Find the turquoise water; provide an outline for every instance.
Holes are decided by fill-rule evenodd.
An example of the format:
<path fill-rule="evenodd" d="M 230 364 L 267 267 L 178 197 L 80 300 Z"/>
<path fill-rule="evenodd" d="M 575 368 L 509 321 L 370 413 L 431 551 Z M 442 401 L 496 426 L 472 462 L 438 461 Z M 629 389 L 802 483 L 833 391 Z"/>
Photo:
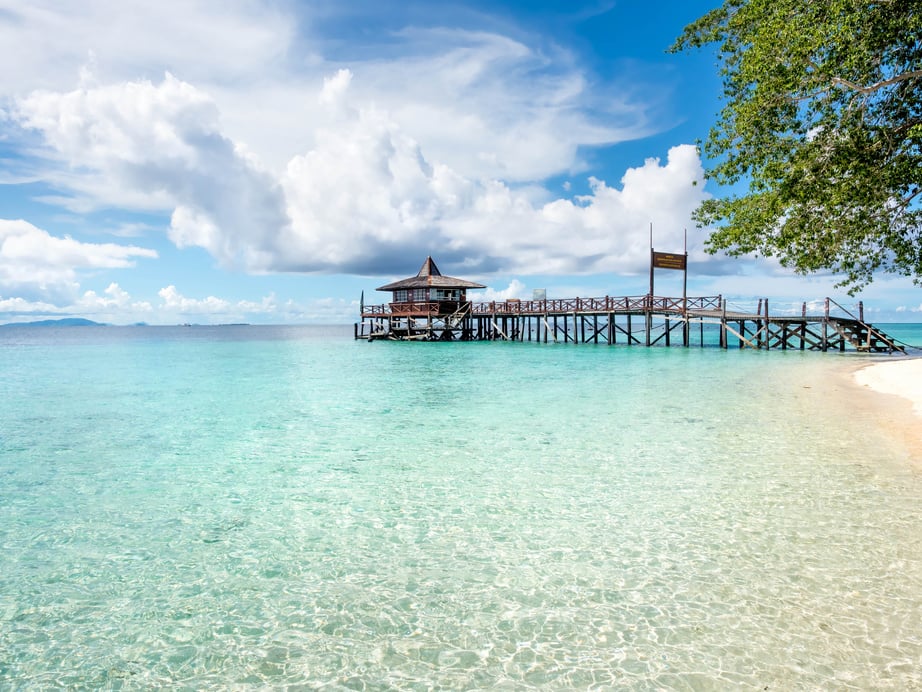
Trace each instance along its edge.
<path fill-rule="evenodd" d="M 342 689 L 622 688 L 645 689 L 922 689 L 922 475 L 903 449 L 875 427 L 873 416 L 850 406 L 849 388 L 837 373 L 863 357 L 827 354 L 491 343 L 450 344 L 353 342 L 350 329 L 248 327 L 0 329 L 0 688 L 292 687 Z"/>

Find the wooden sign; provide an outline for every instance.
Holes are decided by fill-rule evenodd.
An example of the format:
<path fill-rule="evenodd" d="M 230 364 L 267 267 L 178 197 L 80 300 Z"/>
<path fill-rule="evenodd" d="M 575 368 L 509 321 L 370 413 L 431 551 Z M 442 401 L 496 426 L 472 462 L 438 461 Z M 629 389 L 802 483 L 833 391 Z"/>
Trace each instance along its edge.
<path fill-rule="evenodd" d="M 683 254 L 656 252 L 652 252 L 652 267 L 657 268 L 676 270 L 685 270 L 687 257 Z"/>

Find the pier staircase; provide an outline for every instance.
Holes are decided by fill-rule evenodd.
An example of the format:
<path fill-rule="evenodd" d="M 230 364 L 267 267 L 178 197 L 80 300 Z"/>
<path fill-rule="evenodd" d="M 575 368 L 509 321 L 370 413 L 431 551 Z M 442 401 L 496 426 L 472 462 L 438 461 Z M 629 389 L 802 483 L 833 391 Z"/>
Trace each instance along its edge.
<path fill-rule="evenodd" d="M 896 351 L 905 353 L 905 347 L 887 335 L 871 326 L 857 319 L 849 318 L 829 318 L 829 324 L 841 338 L 845 340 L 858 351 L 872 353 L 892 353 Z"/>

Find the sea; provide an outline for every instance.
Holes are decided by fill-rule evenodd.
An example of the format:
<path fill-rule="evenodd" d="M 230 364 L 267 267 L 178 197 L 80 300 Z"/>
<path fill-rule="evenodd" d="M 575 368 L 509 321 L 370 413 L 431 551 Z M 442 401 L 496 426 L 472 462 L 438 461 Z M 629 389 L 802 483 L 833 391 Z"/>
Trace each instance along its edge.
<path fill-rule="evenodd" d="M 355 341 L 350 327 L 0 327 L 0 689 L 180 689 L 469 690 L 478 689 L 785 690 L 922 690 L 922 465 L 892 424 L 909 406 L 854 386 L 849 373 L 866 363 L 903 357 L 738 349 L 515 343 L 404 343 Z M 892 325 L 892 334 L 922 345 L 922 325 Z"/>

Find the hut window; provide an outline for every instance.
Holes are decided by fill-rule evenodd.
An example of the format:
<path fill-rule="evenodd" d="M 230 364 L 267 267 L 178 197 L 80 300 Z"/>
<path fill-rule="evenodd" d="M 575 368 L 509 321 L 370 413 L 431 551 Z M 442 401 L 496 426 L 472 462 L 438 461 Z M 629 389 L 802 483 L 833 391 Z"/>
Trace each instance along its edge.
<path fill-rule="evenodd" d="M 456 301 L 459 299 L 457 290 L 443 289 L 437 289 L 436 294 L 436 300 L 449 301 Z"/>
<path fill-rule="evenodd" d="M 399 290 L 394 292 L 394 301 L 399 303 L 404 302 L 408 302 L 408 290 Z"/>

